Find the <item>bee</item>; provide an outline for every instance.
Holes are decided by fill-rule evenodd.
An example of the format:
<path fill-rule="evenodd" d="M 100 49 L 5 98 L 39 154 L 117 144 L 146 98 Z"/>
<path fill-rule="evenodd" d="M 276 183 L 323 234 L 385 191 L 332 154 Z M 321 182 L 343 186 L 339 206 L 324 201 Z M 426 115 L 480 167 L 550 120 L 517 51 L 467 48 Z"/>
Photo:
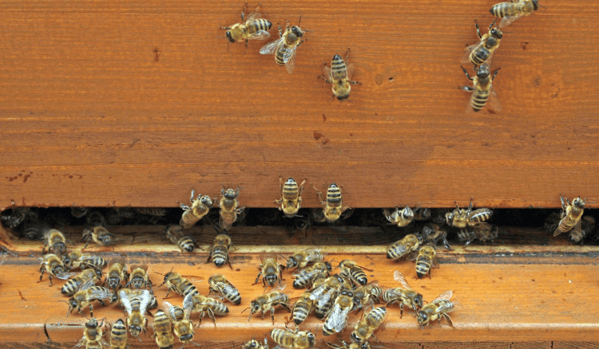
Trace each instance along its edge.
<path fill-rule="evenodd" d="M 130 298 L 136 296 L 142 296 L 142 295 L 145 290 L 135 289 L 133 290 L 131 289 L 126 288 L 121 290 L 122 291 L 126 294 L 126 296 Z M 158 303 L 156 298 L 153 294 L 151 290 L 150 292 L 150 296 L 149 305 L 148 303 L 147 309 L 154 309 L 158 307 Z M 119 307 L 123 308 L 124 304 L 119 299 L 118 304 Z"/>
<path fill-rule="evenodd" d="M 172 224 L 172 225 L 167 226 L 165 230 L 167 238 L 174 244 L 178 246 L 182 251 L 189 252 L 193 252 L 196 244 L 193 238 L 189 236 L 183 234 L 183 228 L 179 225 Z"/>
<path fill-rule="evenodd" d="M 169 318 L 163 310 L 159 310 L 154 314 L 153 328 L 154 336 L 156 343 L 160 349 L 172 349 L 174 342 L 174 338 L 172 332 L 172 326 L 171 322 Z"/>
<path fill-rule="evenodd" d="M 165 312 L 173 324 L 174 333 L 180 342 L 185 344 L 191 342 L 194 337 L 194 328 L 192 323 L 190 320 L 190 311 L 186 312 L 183 308 L 178 306 L 174 306 L 167 302 L 163 302 L 163 307 Z"/>
<path fill-rule="evenodd" d="M 441 229 L 439 225 L 432 223 L 423 227 L 422 231 L 422 235 L 424 242 L 432 242 L 436 245 L 440 240 L 446 249 L 450 250 L 452 249 L 447 239 L 447 232 Z"/>
<path fill-rule="evenodd" d="M 499 25 L 500 28 L 506 27 L 512 24 L 516 20 L 521 17 L 530 15 L 540 7 L 538 0 L 511 0 L 511 2 L 503 2 L 493 5 L 489 12 L 494 16 L 502 19 Z"/>
<path fill-rule="evenodd" d="M 79 251 L 73 251 L 66 254 L 63 258 L 63 262 L 66 268 L 70 270 L 78 268 L 82 270 L 86 268 L 92 268 L 100 270 L 104 268 L 107 264 L 105 260 L 102 257 L 93 255 Z"/>
<path fill-rule="evenodd" d="M 467 226 L 471 227 L 483 222 L 489 219 L 492 214 L 492 210 L 485 208 L 478 209 L 473 211 L 472 208 L 473 207 L 472 198 L 471 200 L 468 209 L 460 209 L 456 202 L 456 208 L 451 212 L 447 212 L 445 216 L 447 225 L 459 228 L 464 228 Z"/>
<path fill-rule="evenodd" d="M 303 250 L 296 252 L 291 256 L 287 260 L 287 269 L 298 268 L 303 268 L 310 264 L 320 262 L 323 260 L 324 256 L 321 251 L 322 250 L 316 249 L 312 249 L 308 248 Z"/>
<path fill-rule="evenodd" d="M 262 315 L 262 319 L 264 319 L 264 313 L 270 309 L 273 326 L 274 324 L 274 315 L 276 306 L 280 306 L 290 312 L 292 312 L 288 304 L 289 299 L 287 295 L 279 291 L 285 287 L 280 287 L 279 290 L 274 290 L 268 293 L 259 296 L 251 301 L 251 305 L 243 311 L 250 309 L 250 316 L 249 314 L 248 323 L 251 319 L 251 316 L 261 310 Z"/>
<path fill-rule="evenodd" d="M 146 290 L 141 291 L 141 293 L 128 292 L 124 290 L 119 290 L 119 298 L 128 316 L 127 321 L 127 325 L 129 329 L 129 333 L 133 336 L 139 336 L 142 330 L 145 334 L 147 330 L 147 320 L 144 314 L 148 311 L 148 307 L 151 303 L 151 295 L 150 291 Z"/>
<path fill-rule="evenodd" d="M 90 208 L 73 206 L 72 208 L 71 206 L 71 215 L 76 218 L 81 218 L 88 214 Z"/>
<path fill-rule="evenodd" d="M 96 269 L 85 269 L 78 275 L 70 279 L 63 285 L 61 289 L 61 293 L 68 296 L 72 296 L 78 291 L 80 286 L 89 280 L 93 280 L 94 285 L 100 281 L 102 277 L 102 272 Z"/>
<path fill-rule="evenodd" d="M 301 196 L 305 182 L 305 180 L 298 186 L 297 182 L 290 176 L 283 185 L 283 181 L 281 177 L 279 177 L 280 183 L 281 199 L 273 201 L 279 205 L 279 210 L 283 211 L 285 216 L 289 218 L 298 217 L 297 213 L 301 206 L 302 200 Z"/>
<path fill-rule="evenodd" d="M 121 282 L 129 279 L 129 274 L 127 270 L 127 266 L 122 262 L 116 262 L 110 265 L 105 281 L 104 279 L 104 284 L 107 284 L 109 288 L 115 290 L 119 290 L 122 286 Z"/>
<path fill-rule="evenodd" d="M 241 302 L 241 297 L 239 292 L 232 283 L 229 282 L 224 276 L 219 274 L 211 276 L 208 281 L 209 285 L 209 294 L 213 293 L 217 293 L 234 304 L 238 306 Z"/>
<path fill-rule="evenodd" d="M 398 303 L 400 308 L 400 319 L 403 315 L 404 305 L 417 311 L 421 309 L 423 305 L 423 296 L 419 293 L 413 290 L 409 285 L 403 274 L 396 270 L 394 273 L 394 279 L 401 284 L 401 287 L 387 289 L 383 294 L 383 301 L 385 301 L 387 306 Z"/>
<path fill-rule="evenodd" d="M 84 334 L 82 338 L 78 342 L 74 347 L 81 347 L 85 345 L 85 349 L 92 349 L 101 348 L 109 345 L 103 338 L 103 333 L 102 328 L 104 325 L 103 321 L 99 324 L 95 318 L 90 318 L 85 324 Z"/>
<path fill-rule="evenodd" d="M 229 257 L 229 249 L 233 248 L 231 237 L 226 234 L 221 234 L 216 236 L 213 244 L 210 249 L 206 263 L 211 261 L 218 267 L 222 267 L 227 262 L 232 270 L 232 266 Z"/>
<path fill-rule="evenodd" d="M 164 279 L 163 283 L 159 285 L 159 287 L 165 284 L 167 285 L 168 289 L 167 293 L 164 299 L 168 298 L 171 291 L 174 291 L 180 295 L 184 297 L 190 294 L 195 295 L 199 295 L 199 291 L 197 290 L 196 286 L 191 283 L 188 279 L 182 276 L 178 273 L 171 271 L 164 275 Z"/>
<path fill-rule="evenodd" d="M 43 258 L 39 258 L 42 262 L 39 270 L 41 274 L 38 282 L 41 282 L 44 272 L 48 272 L 48 278 L 50 282 L 50 286 L 52 286 L 52 278 L 56 277 L 63 280 L 66 280 L 75 274 L 66 272 L 64 265 L 61 259 L 57 255 L 53 254 L 46 254 Z"/>
<path fill-rule="evenodd" d="M 361 285 L 367 285 L 368 281 L 367 277 L 363 270 L 364 268 L 357 265 L 354 261 L 348 260 L 344 260 L 340 262 L 338 267 L 341 275 L 351 280 L 356 284 Z"/>
<path fill-rule="evenodd" d="M 386 209 L 383 210 L 383 214 L 390 223 L 399 227 L 404 227 L 408 225 L 414 218 L 414 214 L 410 207 L 406 206 L 406 207 L 400 210 L 399 207 L 396 207 L 396 210 L 392 213 Z"/>
<path fill-rule="evenodd" d="M 67 241 L 63 233 L 55 229 L 51 229 L 44 232 L 44 245 L 41 253 L 45 253 L 48 251 L 61 256 L 65 254 L 67 250 L 66 245 Z"/>
<path fill-rule="evenodd" d="M 42 223 L 35 219 L 28 218 L 24 221 L 23 226 L 23 235 L 26 239 L 31 240 L 38 240 L 42 237 L 43 237 L 42 231 L 44 231 Z"/>
<path fill-rule="evenodd" d="M 90 241 L 93 241 L 99 245 L 104 246 L 108 246 L 113 244 L 113 239 L 116 237 L 111 233 L 103 226 L 96 226 L 92 228 L 85 228 L 83 231 L 83 239 L 86 243 L 83 249 L 87 247 Z"/>
<path fill-rule="evenodd" d="M 196 311 L 200 313 L 199 322 L 200 325 L 202 319 L 206 313 L 210 317 L 216 327 L 215 315 L 219 315 L 223 316 L 229 313 L 228 307 L 223 303 L 213 298 L 200 295 L 187 294 L 184 299 L 183 303 L 183 307 L 186 312 Z"/>
<path fill-rule="evenodd" d="M 353 342 L 360 344 L 367 342 L 371 336 L 375 338 L 378 341 L 374 335 L 374 333 L 380 326 L 384 320 L 386 316 L 386 307 L 378 307 L 373 309 L 369 312 L 364 314 L 360 320 L 355 324 L 354 330 L 351 334 L 351 338 Z"/>
<path fill-rule="evenodd" d="M 282 276 L 282 271 L 285 267 L 282 265 L 277 264 L 276 256 L 274 257 L 261 257 L 261 263 L 259 267 L 258 267 L 260 271 L 256 279 L 254 284 L 257 284 L 260 277 L 262 275 L 263 284 L 266 290 L 267 285 L 273 287 L 276 282 L 280 284 L 283 279 Z"/>
<path fill-rule="evenodd" d="M 183 227 L 183 229 L 189 229 L 204 217 L 208 214 L 216 198 L 212 199 L 207 195 L 201 195 L 200 193 L 194 201 L 194 191 L 192 188 L 190 201 L 191 203 L 191 207 L 180 203 L 180 206 L 184 211 L 180 220 L 179 225 Z"/>
<path fill-rule="evenodd" d="M 246 343 L 242 346 L 242 349 L 269 349 L 267 338 L 265 336 L 264 340 L 264 344 L 262 344 L 256 340 L 254 339 L 251 340 Z"/>
<path fill-rule="evenodd" d="M 400 240 L 392 244 L 388 249 L 387 254 L 387 258 L 390 259 L 397 260 L 406 256 L 411 253 L 417 251 L 420 246 L 423 242 L 423 238 L 419 235 L 409 234 Z"/>
<path fill-rule="evenodd" d="M 479 27 L 475 19 L 476 32 L 481 42 L 470 46 L 466 48 L 466 52 L 463 57 L 461 62 L 464 64 L 471 62 L 476 68 L 486 62 L 490 67 L 494 53 L 499 46 L 501 40 L 503 35 L 502 31 L 498 27 L 493 28 L 495 21 L 490 25 L 488 34 L 481 36 Z"/>
<path fill-rule="evenodd" d="M 423 221 L 423 220 L 427 220 L 431 218 L 432 214 L 431 210 L 427 208 L 418 207 L 413 210 L 414 216 L 414 220 Z"/>
<path fill-rule="evenodd" d="M 467 246 L 472 242 L 477 239 L 481 241 L 492 241 L 498 237 L 498 227 L 485 222 L 473 226 L 471 229 L 466 228 L 458 230 L 458 241 L 466 241 L 465 247 Z"/>
<path fill-rule="evenodd" d="M 337 297 L 332 308 L 325 318 L 323 329 L 323 334 L 326 336 L 341 332 L 347 324 L 349 312 L 355 308 L 354 297 L 353 293 L 349 290 L 343 289 Z"/>
<path fill-rule="evenodd" d="M 462 66 L 462 70 L 469 80 L 473 81 L 473 87 L 465 86 L 461 88 L 466 91 L 473 92 L 467 108 L 467 112 L 473 111 L 478 113 L 486 104 L 489 100 L 491 106 L 495 112 L 501 112 L 501 105 L 492 84 L 500 68 L 495 71 L 491 77 L 488 63 L 483 63 L 478 69 L 474 78 L 471 78 L 467 71 Z"/>
<path fill-rule="evenodd" d="M 10 213 L 6 213 L 6 211 L 2 212 L 1 219 L 4 224 L 7 228 L 13 229 L 20 225 L 24 221 L 28 214 L 30 208 L 24 207 L 13 207 L 10 211 Z"/>
<path fill-rule="evenodd" d="M 140 289 L 143 287 L 148 287 L 152 288 L 153 284 L 149 278 L 147 271 L 147 265 L 141 265 L 137 266 L 133 265 L 135 266 L 131 266 L 131 270 L 127 284 L 124 286 L 128 287 L 130 286 L 134 289 Z"/>
<path fill-rule="evenodd" d="M 273 329 L 270 334 L 272 339 L 279 345 L 272 349 L 286 348 L 291 349 L 306 349 L 315 347 L 316 340 L 315 335 L 308 331 L 299 331 L 299 328 L 297 328 L 293 331 L 287 328 L 283 329 Z"/>
<path fill-rule="evenodd" d="M 166 215 L 167 213 L 166 209 L 162 208 L 148 207 L 139 207 L 134 209 L 140 214 L 147 215 L 157 217 L 162 217 Z"/>
<path fill-rule="evenodd" d="M 557 236 L 563 233 L 568 232 L 574 229 L 575 232 L 579 233 L 581 229 L 581 218 L 583 214 L 586 202 L 586 200 L 584 200 L 579 197 L 575 198 L 571 203 L 566 197 L 560 196 L 561 203 L 562 207 L 561 219 L 559 222 L 558 226 L 555 230 L 553 236 Z"/>
<path fill-rule="evenodd" d="M 438 263 L 436 255 L 436 250 L 434 246 L 430 245 L 425 245 L 420 248 L 415 258 L 415 267 L 418 278 L 422 278 L 424 276 L 428 274 L 430 279 L 431 275 L 430 272 L 432 267 L 438 266 Z"/>
<path fill-rule="evenodd" d="M 322 194 L 314 185 L 311 186 L 317 191 L 317 195 L 323 208 L 323 211 L 325 218 L 328 222 L 332 222 L 336 221 L 340 217 L 342 213 L 351 207 L 343 207 L 343 203 L 341 189 L 333 182 L 329 187 L 327 191 L 327 197 L 326 201 L 323 199 Z"/>
<path fill-rule="evenodd" d="M 226 36 L 231 43 L 234 43 L 238 41 L 245 41 L 247 48 L 248 44 L 248 40 L 267 40 L 270 36 L 269 31 L 273 23 L 265 19 L 261 19 L 261 14 L 257 12 L 260 6 L 257 7 L 256 10 L 248 15 L 247 19 L 244 20 L 244 14 L 247 7 L 247 1 L 241 14 L 241 23 L 234 24 L 230 27 L 221 27 L 221 29 L 227 30 Z"/>
<path fill-rule="evenodd" d="M 570 239 L 575 243 L 582 243 L 583 240 L 586 236 L 587 235 L 594 230 L 595 226 L 595 221 L 594 217 L 586 216 L 581 219 L 582 223 L 581 224 L 581 228 L 579 231 L 573 230 L 570 231 Z"/>
<path fill-rule="evenodd" d="M 337 274 L 325 279 L 319 279 L 313 286 L 312 292 L 310 296 L 310 300 L 317 301 L 314 303 L 315 309 L 315 314 L 318 319 L 323 319 L 330 309 L 333 304 L 333 301 L 342 288 L 351 289 L 351 284 L 343 277 Z"/>
<path fill-rule="evenodd" d="M 350 49 L 348 48 L 345 60 L 339 55 L 337 53 L 332 59 L 331 64 L 331 68 L 327 67 L 325 62 L 323 69 L 324 77 L 320 77 L 332 85 L 333 98 L 336 98 L 341 101 L 349 97 L 351 89 L 351 84 L 361 84 L 360 82 L 350 80 L 355 71 L 353 64 L 348 64 L 349 60 Z"/>
<path fill-rule="evenodd" d="M 279 26 L 279 39 L 264 46 L 260 50 L 260 54 L 267 55 L 275 53 L 275 62 L 279 65 L 285 65 L 287 71 L 290 75 L 294 71 L 297 49 L 303 42 L 303 34 L 308 30 L 302 30 L 299 26 L 301 22 L 301 15 L 297 26 L 293 26 L 290 30 L 288 23 L 284 34 L 280 25 Z"/>
<path fill-rule="evenodd" d="M 304 292 L 294 304 L 291 313 L 291 317 L 296 325 L 299 325 L 305 321 L 314 308 L 314 301 L 310 299 L 311 291 L 308 290 Z"/>
<path fill-rule="evenodd" d="M 350 344 L 346 343 L 344 340 L 340 339 L 339 340 L 342 344 L 343 345 L 338 345 L 333 343 L 327 342 L 326 343 L 330 348 L 337 349 L 371 349 L 371 348 L 368 341 L 364 342 L 360 344 L 351 342 Z"/>
<path fill-rule="evenodd" d="M 328 277 L 332 267 L 329 262 L 318 262 L 313 265 L 294 274 L 295 279 L 293 283 L 293 287 L 297 289 L 305 288 L 311 286 L 313 282 L 319 279 Z"/>
<path fill-rule="evenodd" d="M 358 311 L 362 309 L 370 302 L 371 308 L 374 308 L 374 303 L 379 303 L 383 295 L 383 292 L 379 286 L 375 283 L 371 283 L 366 285 L 360 286 L 354 289 L 353 292 L 356 304 Z"/>
<path fill-rule="evenodd" d="M 453 323 L 450 317 L 447 313 L 451 312 L 454 308 L 454 303 L 450 301 L 452 295 L 452 291 L 446 291 L 440 295 L 435 299 L 431 302 L 423 306 L 417 313 L 417 319 L 422 328 L 427 325 L 432 321 L 439 320 L 439 323 L 442 318 L 447 318 L 446 319 L 451 326 L 453 326 Z"/>
<path fill-rule="evenodd" d="M 127 346 L 127 340 L 128 338 L 126 325 L 122 319 L 118 319 L 112 326 L 110 330 L 110 342 L 111 348 L 118 349 L 125 349 Z"/>
<path fill-rule="evenodd" d="M 220 214 L 220 219 L 219 223 L 221 229 L 228 230 L 231 228 L 233 223 L 237 220 L 238 216 L 244 213 L 245 207 L 239 207 L 239 203 L 237 199 L 236 199 L 239 194 L 239 191 L 244 187 L 238 187 L 236 191 L 231 188 L 225 190 L 224 185 L 221 191 L 222 197 L 219 202 Z"/>
<path fill-rule="evenodd" d="M 98 286 L 94 286 L 94 279 L 89 279 L 82 284 L 74 295 L 66 302 L 69 306 L 67 316 L 75 309 L 82 315 L 82 309 L 89 306 L 90 312 L 90 316 L 93 317 L 93 307 L 92 302 L 97 301 L 103 306 L 106 306 L 106 302 L 112 303 L 116 301 L 116 295 L 110 290 L 104 287 Z"/>

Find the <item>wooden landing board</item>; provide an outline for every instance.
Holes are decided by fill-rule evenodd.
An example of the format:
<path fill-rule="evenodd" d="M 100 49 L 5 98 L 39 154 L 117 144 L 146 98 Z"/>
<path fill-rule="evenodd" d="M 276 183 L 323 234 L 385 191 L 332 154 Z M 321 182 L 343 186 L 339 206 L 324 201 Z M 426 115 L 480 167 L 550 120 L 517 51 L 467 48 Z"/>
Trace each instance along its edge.
<path fill-rule="evenodd" d="M 446 290 L 454 290 L 454 300 L 459 303 L 451 314 L 454 321 L 453 328 L 442 322 L 421 330 L 409 309 L 400 320 L 399 309 L 390 306 L 385 328 L 376 334 L 383 343 L 410 341 L 416 342 L 527 341 L 596 341 L 599 336 L 599 323 L 592 309 L 599 286 L 594 276 L 599 272 L 598 259 L 580 256 L 573 262 L 563 263 L 559 256 L 543 257 L 544 253 L 530 254 L 520 259 L 504 257 L 501 263 L 466 258 L 459 260 L 442 259 L 440 269 L 434 269 L 432 278 L 415 279 L 414 263 L 405 261 L 397 264 L 387 260 L 383 254 L 357 255 L 330 253 L 327 258 L 338 260 L 349 258 L 375 271 L 368 273 L 370 280 L 377 280 L 381 286 L 396 287 L 392 274 L 397 269 L 404 273 L 412 287 L 423 294 L 425 299 L 430 300 Z M 58 289 L 62 282 L 56 282 L 52 288 L 45 277 L 43 282 L 38 283 L 38 259 L 29 257 L 8 257 L 0 268 L 1 281 L 0 294 L 5 303 L 4 316 L 0 317 L 0 339 L 9 342 L 26 341 L 45 342 L 44 325 L 52 341 L 74 343 L 81 335 L 82 317 L 73 312 L 67 319 L 65 299 Z M 206 279 L 212 274 L 221 273 L 231 280 L 241 292 L 242 302 L 240 306 L 230 306 L 230 315 L 217 319 L 216 327 L 206 318 L 195 332 L 199 342 L 243 342 L 253 337 L 259 337 L 274 328 L 269 319 L 261 320 L 259 315 L 254 315 L 248 325 L 247 314 L 240 314 L 251 300 L 263 292 L 262 285 L 251 285 L 257 274 L 258 254 L 233 255 L 233 270 L 226 267 L 219 269 L 195 256 L 140 253 L 129 255 L 127 262 L 131 264 L 147 263 L 154 283 L 160 283 L 161 277 L 153 272 L 166 273 L 172 269 L 185 275 Z M 123 316 L 122 312 L 112 307 L 107 308 L 95 307 L 94 316 L 112 321 Z M 282 327 L 286 313 L 277 310 L 274 327 Z M 313 317 L 302 328 L 313 330 L 321 323 Z M 207 282 L 203 280 L 195 283 L 202 293 L 207 293 Z M 292 297 L 299 296 L 302 291 L 287 287 L 285 291 Z M 165 286 L 154 289 L 159 300 L 165 295 Z M 291 277 L 288 271 L 284 273 L 285 283 L 291 286 Z M 178 295 L 169 300 L 174 304 L 180 304 L 182 300 Z M 351 315 L 349 325 L 355 324 L 356 317 Z M 151 337 L 141 337 L 144 342 L 151 342 Z M 348 339 L 349 331 L 342 337 Z M 322 333 L 316 336 L 322 341 Z"/>
<path fill-rule="evenodd" d="M 262 14 L 274 24 L 296 24 L 302 15 L 301 26 L 312 31 L 298 50 L 296 69 L 291 76 L 270 57 L 257 53 L 264 42 L 228 44 L 221 26 L 238 23 L 243 1 L 175 1 L 141 0 L 86 2 L 5 0 L 0 5 L 0 194 L 0 208 L 17 205 L 176 206 L 176 201 L 186 201 L 192 186 L 204 193 L 217 196 L 222 185 L 244 186 L 239 200 L 250 207 L 271 207 L 278 196 L 278 176 L 308 178 L 303 206 L 319 206 L 310 182 L 324 191 L 332 181 L 343 186 L 347 205 L 354 207 L 392 207 L 397 204 L 449 208 L 456 199 L 463 206 L 473 196 L 479 205 L 498 207 L 559 206 L 559 194 L 580 195 L 599 203 L 598 128 L 596 124 L 599 54 L 593 43 L 599 41 L 599 3 L 579 0 L 564 2 L 540 0 L 545 7 L 507 28 L 492 67 L 501 69 L 494 84 L 504 107 L 500 113 L 464 114 L 469 95 L 457 88 L 469 83 L 459 67 L 464 47 L 477 41 L 473 20 L 477 18 L 483 30 L 493 21 L 488 11 L 495 1 L 458 0 L 409 2 L 380 0 L 327 3 L 320 1 L 262 1 Z M 332 101 L 330 86 L 317 77 L 334 54 L 344 54 L 349 45 L 359 85 L 355 85 L 349 102 Z M 258 4 L 250 1 L 248 12 Z M 272 40 L 279 35 L 271 28 Z"/>

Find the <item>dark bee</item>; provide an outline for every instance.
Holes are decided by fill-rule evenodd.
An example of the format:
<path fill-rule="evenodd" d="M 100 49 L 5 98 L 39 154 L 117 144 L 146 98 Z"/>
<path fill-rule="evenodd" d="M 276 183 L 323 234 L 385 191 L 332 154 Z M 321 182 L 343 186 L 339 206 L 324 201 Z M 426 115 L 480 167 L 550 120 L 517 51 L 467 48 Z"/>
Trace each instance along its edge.
<path fill-rule="evenodd" d="M 471 98 L 467 106 L 467 112 L 473 111 L 478 113 L 486 104 L 489 100 L 491 106 L 495 112 L 501 112 L 501 105 L 492 84 L 500 68 L 499 68 L 491 75 L 488 63 L 483 63 L 478 69 L 474 78 L 471 78 L 467 71 L 462 67 L 464 73 L 470 81 L 473 81 L 473 87 L 465 86 L 460 89 L 467 91 L 472 92 Z"/>
<path fill-rule="evenodd" d="M 70 279 L 63 285 L 61 289 L 61 293 L 68 296 L 72 296 L 79 290 L 80 286 L 89 280 L 93 280 L 94 285 L 100 282 L 102 276 L 102 272 L 98 270 L 94 269 L 85 269 L 78 275 Z"/>
<path fill-rule="evenodd" d="M 241 297 L 239 292 L 232 283 L 231 283 L 222 275 L 213 275 L 208 279 L 209 287 L 209 294 L 214 292 L 222 295 L 225 299 L 229 300 L 232 304 L 239 305 L 241 302 Z"/>
<path fill-rule="evenodd" d="M 368 281 L 367 277 L 363 270 L 363 267 L 358 266 L 354 261 L 348 260 L 342 260 L 338 266 L 341 272 L 341 275 L 351 280 L 355 283 L 359 285 L 367 285 Z"/>
<path fill-rule="evenodd" d="M 387 254 L 387 258 L 397 260 L 406 256 L 411 253 L 417 251 L 419 247 L 423 242 L 422 236 L 413 234 L 409 234 L 400 240 L 392 244 L 388 249 Z"/>
<path fill-rule="evenodd" d="M 299 289 L 309 287 L 313 284 L 312 283 L 318 279 L 323 279 L 328 277 L 332 267 L 329 262 L 317 262 L 312 266 L 304 269 L 298 272 L 293 274 L 295 278 L 293 285 L 294 288 Z"/>
<path fill-rule="evenodd" d="M 182 251 L 189 252 L 193 252 L 196 244 L 193 238 L 183 233 L 183 228 L 179 225 L 174 224 L 167 226 L 165 230 L 166 236 L 171 242 L 179 247 Z"/>
<path fill-rule="evenodd" d="M 148 275 L 147 270 L 147 265 L 140 265 L 138 266 L 131 266 L 131 271 L 129 276 L 129 280 L 125 286 L 129 288 L 130 284 L 132 289 L 140 289 L 143 287 L 148 287 L 152 288 L 153 284 Z"/>
<path fill-rule="evenodd" d="M 510 25 L 519 18 L 521 17 L 530 15 L 540 7 L 538 0 L 513 0 L 510 2 L 503 2 L 493 5 L 489 12 L 494 16 L 502 19 L 499 25 L 502 28 Z"/>
<path fill-rule="evenodd" d="M 206 263 L 208 263 L 211 261 L 218 267 L 222 267 L 227 262 L 232 270 L 232 266 L 229 257 L 229 250 L 233 247 L 231 237 L 226 234 L 219 234 L 215 239 L 213 244 L 210 249 Z"/>
<path fill-rule="evenodd" d="M 479 26 L 475 20 L 476 32 L 481 42 L 470 46 L 466 48 L 466 52 L 461 60 L 463 64 L 471 62 L 476 68 L 486 62 L 487 62 L 490 67 L 494 52 L 498 48 L 503 35 L 502 31 L 498 28 L 493 28 L 495 21 L 490 25 L 488 34 L 481 36 Z"/>
<path fill-rule="evenodd" d="M 272 287 L 278 281 L 281 285 L 282 275 L 282 271 L 285 267 L 283 265 L 279 265 L 277 262 L 276 256 L 270 257 L 262 256 L 261 259 L 262 263 L 259 267 L 260 271 L 256 279 L 254 284 L 257 284 L 260 277 L 262 274 L 262 279 L 266 290 L 267 284 Z"/>
<path fill-rule="evenodd" d="M 248 40 L 263 40 L 267 39 L 271 36 L 268 31 L 272 26 L 271 22 L 265 19 L 261 19 L 261 14 L 257 12 L 260 6 L 257 7 L 256 10 L 248 15 L 247 19 L 244 19 L 244 14 L 247 7 L 247 1 L 241 13 L 241 23 L 234 24 L 230 27 L 221 27 L 221 29 L 227 30 L 226 36 L 231 43 L 239 41 L 245 41 L 247 48 L 248 44 Z"/>

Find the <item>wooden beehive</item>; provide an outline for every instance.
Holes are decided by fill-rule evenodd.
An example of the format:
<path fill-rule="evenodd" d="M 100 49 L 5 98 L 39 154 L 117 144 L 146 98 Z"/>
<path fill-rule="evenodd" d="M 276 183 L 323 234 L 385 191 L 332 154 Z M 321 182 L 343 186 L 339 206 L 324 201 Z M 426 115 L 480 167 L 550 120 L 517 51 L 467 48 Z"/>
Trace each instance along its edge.
<path fill-rule="evenodd" d="M 495 1 L 441 1 L 263 2 L 260 12 L 274 24 L 296 24 L 302 15 L 302 27 L 311 30 L 298 52 L 295 72 L 291 76 L 270 57 L 257 53 L 264 42 L 228 44 L 220 27 L 239 22 L 243 1 L 117 1 L 82 2 L 5 0 L 0 5 L 0 179 L 0 208 L 16 206 L 177 207 L 177 201 L 187 201 L 191 187 L 215 197 L 223 184 L 229 187 L 243 186 L 239 200 L 247 207 L 272 207 L 279 194 L 279 177 L 307 178 L 304 207 L 319 207 L 311 182 L 323 191 L 332 182 L 343 185 L 346 204 L 360 209 L 401 206 L 450 207 L 474 197 L 476 206 L 498 208 L 559 207 L 559 195 L 588 197 L 591 209 L 599 197 L 597 150 L 597 55 L 599 4 L 577 0 L 568 2 L 540 1 L 545 7 L 508 28 L 492 65 L 501 69 L 494 83 L 504 109 L 500 112 L 464 113 L 470 95 L 457 88 L 469 84 L 459 66 L 464 47 L 475 42 L 474 18 L 485 29 L 492 20 L 488 11 Z M 455 329 L 444 325 L 420 331 L 410 315 L 400 320 L 395 312 L 379 337 L 386 347 L 410 347 L 403 340 L 433 347 L 442 342 L 479 342 L 480 347 L 519 345 L 565 347 L 598 341 L 599 323 L 591 310 L 599 285 L 596 279 L 598 248 L 551 244 L 523 245 L 508 239 L 494 245 L 441 252 L 442 267 L 429 279 L 414 281 L 428 299 L 447 289 L 454 290 L 462 308 L 454 314 Z M 254 280 L 259 251 L 289 252 L 292 244 L 339 246 L 329 248 L 336 261 L 348 256 L 375 268 L 374 277 L 382 284 L 392 284 L 392 270 L 411 271 L 412 264 L 391 264 L 384 258 L 385 244 L 366 246 L 332 243 L 324 237 L 348 232 L 342 229 L 322 227 L 311 231 L 307 238 L 286 238 L 287 233 L 265 228 L 233 231 L 241 242 L 234 261 L 236 269 L 222 271 L 233 277 L 244 295 L 244 304 L 214 329 L 208 321 L 198 331 L 202 344 L 218 346 L 237 344 L 272 329 L 270 322 L 253 319 L 249 326 L 240 312 L 262 289 L 248 284 Z M 32 283 L 37 279 L 39 243 L 20 241 L 2 230 L 2 244 L 22 256 L 8 258 L 0 268 L 0 295 L 8 302 L 0 321 L 0 341 L 42 343 L 48 338 L 70 347 L 81 335 L 82 318 L 73 315 L 65 320 L 63 299 L 54 288 Z M 163 273 L 171 268 L 207 278 L 216 268 L 202 263 L 206 253 L 181 257 L 174 248 L 146 235 L 143 227 L 128 227 L 127 243 L 97 252 L 127 252 L 131 261 L 149 263 L 151 269 Z M 332 100 L 330 86 L 318 78 L 334 54 L 343 54 L 349 46 L 358 84 L 347 102 Z M 277 240 L 249 241 L 246 236 L 277 236 Z M 209 244 L 215 232 L 202 230 L 202 244 Z M 108 309 L 102 314 L 112 321 L 121 313 Z M 306 326 L 315 331 L 316 320 Z M 285 314 L 277 313 L 278 326 Z M 248 3 L 249 12 L 258 4 Z"/>

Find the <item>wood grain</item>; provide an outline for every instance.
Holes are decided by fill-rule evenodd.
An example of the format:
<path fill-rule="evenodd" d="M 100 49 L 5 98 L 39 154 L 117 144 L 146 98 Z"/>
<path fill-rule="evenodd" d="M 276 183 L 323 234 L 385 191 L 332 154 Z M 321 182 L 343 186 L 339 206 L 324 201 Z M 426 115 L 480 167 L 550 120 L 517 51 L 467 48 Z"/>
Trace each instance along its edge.
<path fill-rule="evenodd" d="M 258 52 L 263 42 L 228 44 L 220 27 L 238 22 L 243 1 L 173 1 L 143 0 L 80 2 L 7 0 L 0 4 L 0 180 L 0 205 L 59 206 L 77 205 L 96 206 L 176 206 L 176 200 L 186 200 L 191 187 L 216 196 L 222 185 L 243 187 L 240 203 L 254 207 L 271 207 L 278 194 L 278 176 L 304 178 L 323 190 L 332 182 L 343 185 L 347 205 L 354 207 L 389 207 L 397 205 L 452 206 L 455 199 L 463 206 L 473 196 L 478 204 L 497 207 L 559 206 L 559 194 L 584 196 L 598 202 L 599 185 L 594 174 L 599 173 L 597 111 L 599 48 L 588 43 L 598 42 L 599 4 L 586 1 L 542 1 L 545 7 L 508 28 L 494 61 L 494 67 L 502 67 L 494 84 L 504 107 L 500 113 L 464 114 L 469 95 L 457 88 L 468 83 L 459 66 L 464 47 L 475 42 L 474 18 L 484 27 L 493 20 L 488 12 L 494 1 L 455 0 L 410 2 L 381 0 L 326 3 L 319 1 L 262 1 L 262 13 L 275 24 L 296 23 L 302 14 L 302 26 L 313 31 L 298 50 L 296 71 L 291 75 Z M 352 50 L 351 60 L 357 68 L 354 78 L 364 84 L 355 86 L 349 102 L 331 100 L 330 86 L 316 77 L 335 53 L 343 54 L 349 45 Z M 304 206 L 318 207 L 315 192 L 307 187 Z"/>

